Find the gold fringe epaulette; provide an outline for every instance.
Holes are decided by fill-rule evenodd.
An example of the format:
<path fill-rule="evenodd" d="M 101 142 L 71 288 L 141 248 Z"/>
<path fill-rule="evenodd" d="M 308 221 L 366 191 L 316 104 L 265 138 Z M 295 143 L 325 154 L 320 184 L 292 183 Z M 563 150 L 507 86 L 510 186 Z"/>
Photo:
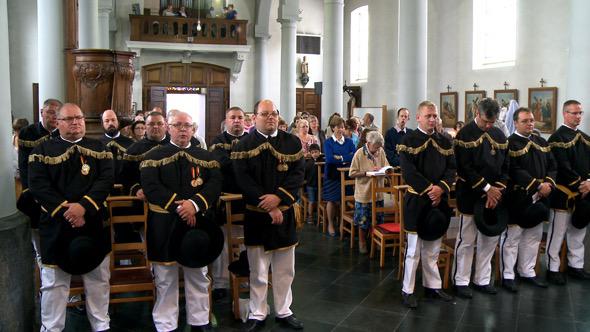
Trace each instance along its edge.
<path fill-rule="evenodd" d="M 222 143 L 216 143 L 218 144 L 214 144 L 209 147 L 209 152 L 213 152 L 216 149 L 221 149 L 228 150 L 228 151 L 232 149 L 232 145 L 234 144 Z"/>
<path fill-rule="evenodd" d="M 396 148 L 398 152 L 407 152 L 407 153 L 415 155 L 420 153 L 424 151 L 428 146 L 430 144 L 441 154 L 445 156 L 449 156 L 454 154 L 452 153 L 454 153 L 452 148 L 448 149 L 444 149 L 439 145 L 437 143 L 434 139 L 430 138 L 424 143 L 424 144 L 419 147 L 415 148 L 400 144 L 398 144 Z"/>
<path fill-rule="evenodd" d="M 186 159 L 190 162 L 199 166 L 207 168 L 220 168 L 219 162 L 214 160 L 210 161 L 206 161 L 198 159 L 192 156 L 184 151 L 179 151 L 173 155 L 159 160 L 143 160 L 140 165 L 140 169 L 146 167 L 158 167 L 166 165 L 174 162 L 181 158 L 181 157 Z"/>
<path fill-rule="evenodd" d="M 460 147 L 465 148 L 475 148 L 482 144 L 483 140 L 485 139 L 489 141 L 493 148 L 502 150 L 507 149 L 508 145 L 508 143 L 500 143 L 496 142 L 487 132 L 474 141 L 467 142 L 456 139 L 454 140 L 454 144 Z"/>
<path fill-rule="evenodd" d="M 45 164 L 52 165 L 56 165 L 68 160 L 75 151 L 77 151 L 81 154 L 85 156 L 90 157 L 97 159 L 113 159 L 112 153 L 107 151 L 102 151 L 98 152 L 78 145 L 73 145 L 67 149 L 64 153 L 58 156 L 53 157 L 37 154 L 33 154 L 29 155 L 29 163 L 37 161 Z"/>
<path fill-rule="evenodd" d="M 106 146 L 109 147 L 109 148 L 114 146 L 116 149 L 124 153 L 128 150 L 127 149 L 119 144 L 114 140 L 113 140 L 106 144 Z"/>
<path fill-rule="evenodd" d="M 146 155 L 151 152 L 161 147 L 160 145 L 156 145 L 149 150 L 144 153 L 137 155 L 131 155 L 126 153 L 124 154 L 122 159 L 128 161 L 136 162 L 140 162 L 144 160 Z"/>
<path fill-rule="evenodd" d="M 575 145 L 578 141 L 578 140 L 582 140 L 582 141 L 585 145 L 590 146 L 590 141 L 585 138 L 581 133 L 577 133 L 573 139 L 569 142 L 554 142 L 550 143 L 550 147 L 553 148 L 557 148 L 568 149 Z"/>
<path fill-rule="evenodd" d="M 19 138 L 18 143 L 19 147 L 23 147 L 34 148 L 42 143 L 46 141 L 50 138 L 50 134 L 43 136 L 35 141 L 25 140 Z"/>
<path fill-rule="evenodd" d="M 551 149 L 548 145 L 548 147 L 543 147 L 532 141 L 529 141 L 523 149 L 517 150 L 509 150 L 509 156 L 512 157 L 519 157 L 524 155 L 527 154 L 531 146 L 538 150 L 542 152 L 547 153 L 551 151 Z"/>
<path fill-rule="evenodd" d="M 265 150 L 269 150 L 274 157 L 283 162 L 293 162 L 303 158 L 303 151 L 299 151 L 298 153 L 294 154 L 286 155 L 288 154 L 283 154 L 274 149 L 274 147 L 270 143 L 266 142 L 251 150 L 247 151 L 240 151 L 231 153 L 231 159 L 245 159 L 252 158 L 258 156 L 261 152 Z"/>

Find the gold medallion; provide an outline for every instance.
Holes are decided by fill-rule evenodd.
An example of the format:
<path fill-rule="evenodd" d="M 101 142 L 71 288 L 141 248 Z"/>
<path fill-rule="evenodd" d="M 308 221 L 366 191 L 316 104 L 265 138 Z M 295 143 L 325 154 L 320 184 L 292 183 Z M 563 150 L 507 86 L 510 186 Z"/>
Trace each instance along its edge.
<path fill-rule="evenodd" d="M 88 175 L 90 171 L 90 166 L 88 164 L 84 163 L 81 168 L 81 174 L 84 175 Z"/>
<path fill-rule="evenodd" d="M 496 153 L 496 152 L 493 148 L 490 153 L 493 157 Z"/>
<path fill-rule="evenodd" d="M 281 172 L 286 172 L 289 168 L 287 164 L 285 163 L 281 163 L 277 165 L 277 170 Z"/>
<path fill-rule="evenodd" d="M 197 187 L 203 184 L 203 182 L 202 178 L 198 177 L 200 178 L 193 179 L 191 182 L 191 186 L 193 187 Z"/>

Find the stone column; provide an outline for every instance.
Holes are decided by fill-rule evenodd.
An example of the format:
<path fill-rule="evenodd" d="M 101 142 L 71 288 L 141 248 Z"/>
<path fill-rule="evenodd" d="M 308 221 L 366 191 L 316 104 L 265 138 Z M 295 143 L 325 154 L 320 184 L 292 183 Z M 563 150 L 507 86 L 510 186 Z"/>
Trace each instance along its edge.
<path fill-rule="evenodd" d="M 322 109 L 322 117 L 321 122 L 323 127 L 327 127 L 330 115 L 335 112 L 344 114 L 343 100 L 343 21 L 344 0 L 324 0 L 324 25 L 323 48 L 323 66 Z"/>
<path fill-rule="evenodd" d="M 410 109 L 412 113 L 420 102 L 426 99 L 427 43 L 427 25 L 428 13 L 427 0 L 400 0 L 399 15 L 399 38 L 398 42 L 399 48 L 398 71 L 397 83 L 396 87 L 398 107 L 406 107 Z M 410 116 L 411 122 L 415 127 L 415 116 Z"/>
<path fill-rule="evenodd" d="M 296 32 L 297 22 L 292 19 L 281 19 L 277 20 L 281 23 L 281 63 L 280 94 L 280 112 L 282 117 L 290 124 L 296 113 L 296 65 Z"/>
<path fill-rule="evenodd" d="M 569 38 L 570 42 L 569 47 L 569 61 L 567 75 L 567 85 L 565 97 L 563 101 L 570 99 L 574 99 L 581 102 L 586 113 L 590 112 L 590 92 L 588 88 L 590 85 L 590 64 L 588 60 L 590 57 L 590 40 L 584 27 L 590 28 L 590 22 L 585 15 L 590 11 L 590 2 L 583 0 L 571 0 L 569 22 L 570 29 Z M 590 132 L 590 119 L 585 115 L 578 129 L 588 133 Z M 557 126 L 563 122 L 562 105 L 557 104 Z"/>
<path fill-rule="evenodd" d="M 98 13 L 98 36 L 99 38 L 97 47 L 101 49 L 110 49 L 110 27 L 109 16 L 111 12 L 111 8 L 99 8 Z"/>
<path fill-rule="evenodd" d="M 271 36 L 267 35 L 255 35 L 255 89 L 254 94 L 255 98 L 255 102 L 269 97 L 268 92 L 268 56 L 267 52 L 268 42 Z"/>
<path fill-rule="evenodd" d="M 38 43 L 39 86 L 39 105 L 42 105 L 43 101 L 49 98 L 54 98 L 64 101 L 66 96 L 65 89 L 65 80 L 64 41 L 64 8 L 62 0 L 37 1 Z"/>
<path fill-rule="evenodd" d="M 98 0 L 85 0 L 83 1 L 78 1 L 78 20 L 79 24 L 78 29 L 79 45 L 79 49 L 95 49 L 100 48 L 99 21 Z"/>
<path fill-rule="evenodd" d="M 3 106 L 0 112 L 0 134 L 3 139 L 0 140 L 0 200 L 0 261 L 0 303 L 4 303 L 0 308 L 0 331 L 33 331 L 34 313 L 32 267 L 34 263 L 31 251 L 31 239 L 29 223 L 26 217 L 16 210 L 12 147 L 11 142 L 11 108 L 9 62 L 9 46 L 7 1 L 3 0 L 0 3 L 0 59 L 4 59 L 0 63 L 0 98 L 3 102 Z"/>

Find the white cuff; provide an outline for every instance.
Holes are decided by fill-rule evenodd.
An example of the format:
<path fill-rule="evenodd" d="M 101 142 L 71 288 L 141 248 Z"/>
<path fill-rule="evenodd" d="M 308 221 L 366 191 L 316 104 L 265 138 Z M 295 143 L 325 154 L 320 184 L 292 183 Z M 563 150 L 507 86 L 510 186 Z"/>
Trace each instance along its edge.
<path fill-rule="evenodd" d="M 486 192 L 487 193 L 488 191 L 491 187 L 492 186 L 488 183 L 483 189 L 485 193 Z"/>
<path fill-rule="evenodd" d="M 197 204 L 191 199 L 188 200 L 193 204 L 193 205 L 195 209 L 196 214 L 197 213 L 199 212 L 199 208 Z"/>

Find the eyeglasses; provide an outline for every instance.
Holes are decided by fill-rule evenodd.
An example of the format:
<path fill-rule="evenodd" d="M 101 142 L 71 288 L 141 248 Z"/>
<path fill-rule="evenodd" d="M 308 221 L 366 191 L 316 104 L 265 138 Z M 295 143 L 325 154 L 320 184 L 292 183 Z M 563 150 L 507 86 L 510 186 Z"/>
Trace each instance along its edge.
<path fill-rule="evenodd" d="M 152 127 L 160 127 L 165 125 L 165 123 L 161 122 L 156 122 L 152 123 L 148 123 L 145 125 Z"/>
<path fill-rule="evenodd" d="M 262 113 L 258 113 L 255 115 L 265 118 L 272 117 L 277 118 L 279 117 L 279 113 L 277 112 L 260 112 Z"/>
<path fill-rule="evenodd" d="M 72 116 L 74 117 L 70 117 L 58 118 L 58 120 L 64 121 L 68 123 L 73 123 L 75 121 L 79 121 L 84 120 L 85 117 L 83 116 Z"/>
<path fill-rule="evenodd" d="M 585 113 L 583 111 L 575 112 L 566 111 L 566 113 L 576 116 L 581 116 Z"/>
<path fill-rule="evenodd" d="M 177 123 L 173 124 L 168 124 L 178 130 L 187 130 L 193 128 L 193 124 L 185 123 Z"/>

